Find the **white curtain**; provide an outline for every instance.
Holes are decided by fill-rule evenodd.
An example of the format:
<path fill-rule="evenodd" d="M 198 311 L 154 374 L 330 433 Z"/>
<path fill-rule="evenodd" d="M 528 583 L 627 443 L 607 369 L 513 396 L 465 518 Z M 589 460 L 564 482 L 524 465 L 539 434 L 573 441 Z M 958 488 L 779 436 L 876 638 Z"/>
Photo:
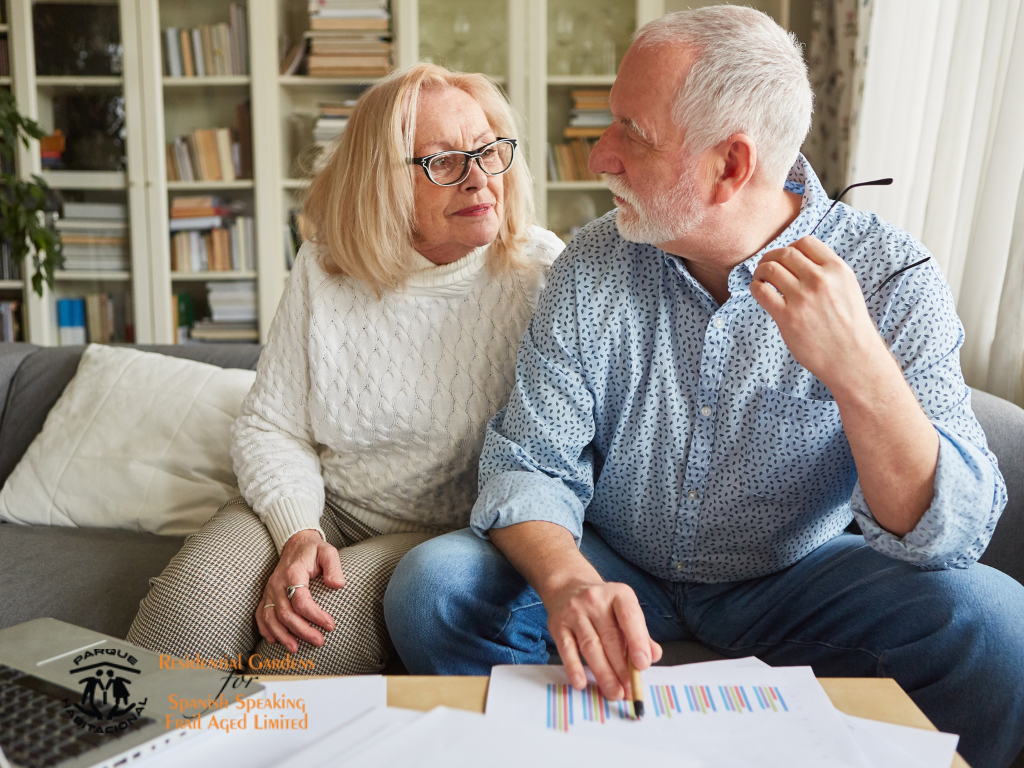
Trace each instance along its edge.
<path fill-rule="evenodd" d="M 893 176 L 893 187 L 855 189 L 849 203 L 874 212 L 918 237 L 932 252 L 950 284 L 967 335 L 960 361 L 969 384 L 1024 404 L 1024 385 L 1021 376 L 1024 353 L 1024 92 L 1024 16 L 1020 0 L 873 0 L 858 130 L 852 138 L 848 182 Z"/>

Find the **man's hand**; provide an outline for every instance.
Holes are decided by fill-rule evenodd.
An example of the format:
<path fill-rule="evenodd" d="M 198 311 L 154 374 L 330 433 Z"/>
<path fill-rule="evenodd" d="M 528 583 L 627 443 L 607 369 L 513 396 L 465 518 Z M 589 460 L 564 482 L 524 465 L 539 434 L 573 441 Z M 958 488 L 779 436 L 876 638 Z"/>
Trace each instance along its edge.
<path fill-rule="evenodd" d="M 650 638 L 643 612 L 633 590 L 627 584 L 606 582 L 577 548 L 571 533 L 561 525 L 540 521 L 531 521 L 489 531 L 492 542 L 536 590 L 548 613 L 548 630 L 557 647 L 571 685 L 577 689 L 586 688 L 587 680 L 581 658 L 589 665 L 604 696 L 611 700 L 617 700 L 630 693 L 627 654 L 637 669 L 643 670 L 662 657 L 662 648 Z"/>
<path fill-rule="evenodd" d="M 662 648 L 650 638 L 643 613 L 633 590 L 625 584 L 597 581 L 571 583 L 545 601 L 549 616 L 548 624 L 549 632 L 556 643 L 570 683 L 575 689 L 583 689 L 588 683 L 580 655 L 586 660 L 604 696 L 613 701 L 634 693 L 629 690 L 628 657 L 639 671 L 645 669 L 662 657 Z"/>
<path fill-rule="evenodd" d="M 790 246 L 772 251 L 764 255 L 754 273 L 750 289 L 752 295 L 775 321 L 786 344 L 796 360 L 834 392 L 859 372 L 868 375 L 874 365 L 893 367 L 888 351 L 868 313 L 859 283 L 850 267 L 823 242 L 811 236 L 798 240 Z"/>
<path fill-rule="evenodd" d="M 320 575 L 325 585 L 334 589 L 343 587 L 345 582 L 337 549 L 323 540 L 317 530 L 305 530 L 295 533 L 284 545 L 278 565 L 268 580 L 256 612 L 256 618 L 260 633 L 270 643 L 281 643 L 293 654 L 299 649 L 296 636 L 320 648 L 324 642 L 322 635 L 310 626 L 310 622 L 328 631 L 332 631 L 335 625 L 332 617 L 318 606 L 307 588 L 312 579 Z M 287 587 L 302 584 L 302 589 L 296 590 L 290 601 L 287 596 Z"/>
<path fill-rule="evenodd" d="M 854 272 L 830 248 L 814 237 L 805 237 L 788 247 L 766 253 L 754 273 L 750 292 L 772 317 L 794 358 L 828 387 L 836 401 L 857 469 L 862 491 L 875 520 L 887 530 L 901 537 L 913 530 L 932 503 L 939 448 L 939 437 L 871 319 Z"/>

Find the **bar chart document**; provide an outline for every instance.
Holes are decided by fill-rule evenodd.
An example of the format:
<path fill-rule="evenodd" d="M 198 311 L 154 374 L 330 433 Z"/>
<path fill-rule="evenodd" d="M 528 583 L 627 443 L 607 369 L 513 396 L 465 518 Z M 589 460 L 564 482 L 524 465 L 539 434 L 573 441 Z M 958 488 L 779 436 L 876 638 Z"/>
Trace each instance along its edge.
<path fill-rule="evenodd" d="M 808 667 L 739 667 L 716 663 L 651 668 L 643 672 L 645 716 L 641 722 L 633 718 L 630 702 L 605 700 L 588 672 L 590 683 L 582 692 L 571 688 L 561 666 L 497 666 L 492 669 L 486 709 L 487 717 L 540 725 L 551 731 L 646 745 L 671 754 L 693 758 L 724 768 L 756 765 L 760 768 L 819 768 L 824 765 L 840 768 L 867 768 L 868 764 L 847 727 Z"/>

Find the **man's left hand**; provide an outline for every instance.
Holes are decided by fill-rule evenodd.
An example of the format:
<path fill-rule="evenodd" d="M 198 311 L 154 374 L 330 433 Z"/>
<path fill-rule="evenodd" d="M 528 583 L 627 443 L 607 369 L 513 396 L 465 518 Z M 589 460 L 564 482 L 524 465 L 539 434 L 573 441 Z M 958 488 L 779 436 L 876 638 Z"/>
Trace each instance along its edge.
<path fill-rule="evenodd" d="M 823 242 L 809 235 L 786 247 L 771 251 L 764 255 L 754 273 L 750 289 L 752 295 L 775 321 L 786 344 L 796 360 L 833 391 L 850 377 L 851 372 L 865 369 L 865 364 L 879 359 L 880 354 L 888 358 L 888 351 L 868 313 L 858 280 L 850 267 Z"/>

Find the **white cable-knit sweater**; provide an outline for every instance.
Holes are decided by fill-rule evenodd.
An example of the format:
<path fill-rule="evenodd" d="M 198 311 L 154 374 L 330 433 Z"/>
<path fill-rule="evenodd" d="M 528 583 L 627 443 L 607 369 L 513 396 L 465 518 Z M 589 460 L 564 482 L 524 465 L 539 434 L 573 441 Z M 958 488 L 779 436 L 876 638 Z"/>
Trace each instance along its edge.
<path fill-rule="evenodd" d="M 524 257 L 536 268 L 495 276 L 486 269 L 486 248 L 478 249 L 451 265 L 436 266 L 416 252 L 411 257 L 421 266 L 403 290 L 386 293 L 380 301 L 362 281 L 327 274 L 321 266 L 314 245 L 307 242 L 299 253 L 258 364 L 256 380 L 232 429 L 232 457 L 241 493 L 266 525 L 279 551 L 290 536 L 303 529 L 318 529 L 326 492 L 352 515 L 384 533 L 415 530 L 440 531 L 466 526 L 477 494 L 477 465 L 488 419 L 506 404 L 514 382 L 516 353 L 550 265 L 564 245 L 550 232 L 533 226 Z"/>

